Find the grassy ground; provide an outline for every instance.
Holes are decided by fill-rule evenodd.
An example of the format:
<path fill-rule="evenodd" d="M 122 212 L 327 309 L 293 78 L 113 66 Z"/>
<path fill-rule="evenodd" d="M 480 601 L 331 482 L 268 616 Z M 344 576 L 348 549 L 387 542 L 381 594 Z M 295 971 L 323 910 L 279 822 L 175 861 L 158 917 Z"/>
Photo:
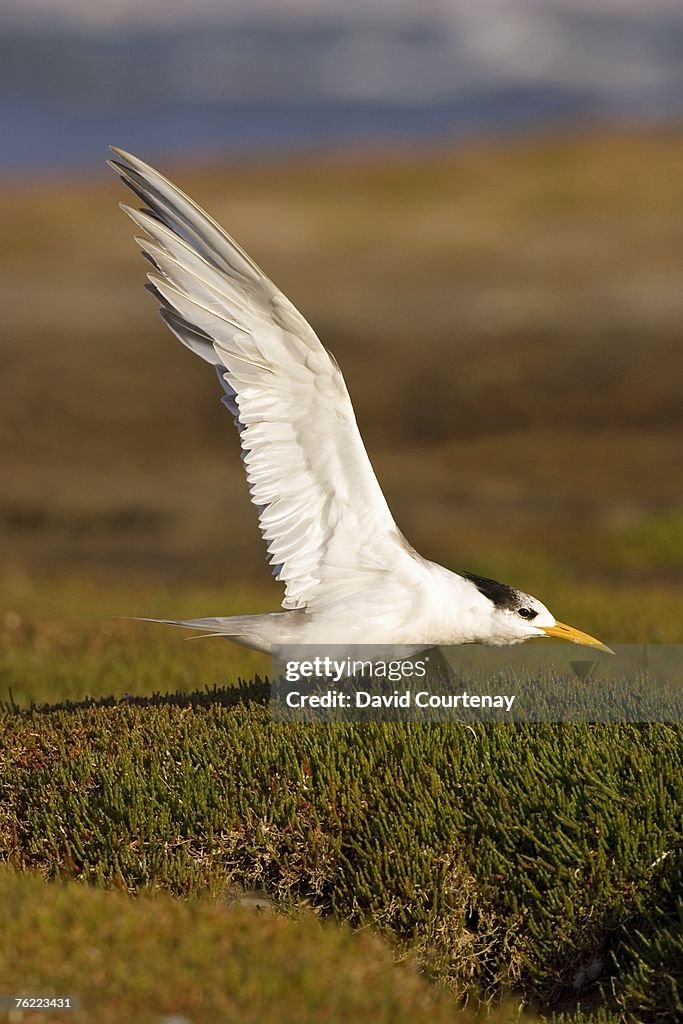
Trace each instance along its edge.
<path fill-rule="evenodd" d="M 0 780 L 0 852 L 14 870 L 136 893 L 166 891 L 178 897 L 229 900 L 234 892 L 261 891 L 279 912 L 303 909 L 381 933 L 456 997 L 497 999 L 507 991 L 546 1013 L 587 1006 L 639 1021 L 662 1020 L 683 997 L 680 882 L 683 836 L 680 785 L 683 751 L 681 725 L 531 725 L 527 727 L 435 725 L 279 725 L 272 722 L 258 684 L 235 701 L 235 688 L 19 712 L 4 717 Z M 82 961 L 66 952 L 64 970 L 77 979 Z"/>
<path fill-rule="evenodd" d="M 393 964 L 390 951 L 379 939 L 322 923 L 309 913 L 291 921 L 230 902 L 177 901 L 161 896 L 131 901 L 122 893 L 99 893 L 80 886 L 53 885 L 3 872 L 0 876 L 4 931 L 0 962 L 3 991 L 19 994 L 56 994 L 77 996 L 79 1008 L 75 1013 L 45 1012 L 15 1013 L 9 1019 L 40 1024 L 74 1022 L 157 1024 L 162 1021 L 238 1021 L 242 1024 L 280 1024 L 285 1019 L 296 1024 L 339 1024 L 370 1019 L 383 1024 L 467 1024 L 474 1016 L 455 1009 L 448 997 L 419 978 L 413 964 Z M 513 1017 L 496 1014 L 496 1024 Z"/>

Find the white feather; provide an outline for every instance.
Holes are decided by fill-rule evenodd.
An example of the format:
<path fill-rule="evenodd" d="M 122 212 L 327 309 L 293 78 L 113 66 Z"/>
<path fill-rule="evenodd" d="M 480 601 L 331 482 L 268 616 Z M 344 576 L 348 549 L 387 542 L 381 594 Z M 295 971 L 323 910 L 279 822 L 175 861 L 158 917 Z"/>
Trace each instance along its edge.
<path fill-rule="evenodd" d="M 133 157 L 115 149 L 116 169 L 144 200 L 151 213 L 123 208 L 149 237 L 136 240 L 157 266 L 149 280 L 180 320 L 210 339 L 216 360 L 226 368 L 225 379 L 233 390 L 243 429 L 240 437 L 252 500 L 260 509 L 260 523 L 270 557 L 285 585 L 284 609 L 311 608 L 329 597 L 329 585 L 348 594 L 367 585 L 367 573 L 382 573 L 411 557 L 411 551 L 397 529 L 365 451 L 342 374 L 304 318 L 246 254 L 219 226 L 159 173 Z M 208 348 L 197 353 L 210 360 Z"/>

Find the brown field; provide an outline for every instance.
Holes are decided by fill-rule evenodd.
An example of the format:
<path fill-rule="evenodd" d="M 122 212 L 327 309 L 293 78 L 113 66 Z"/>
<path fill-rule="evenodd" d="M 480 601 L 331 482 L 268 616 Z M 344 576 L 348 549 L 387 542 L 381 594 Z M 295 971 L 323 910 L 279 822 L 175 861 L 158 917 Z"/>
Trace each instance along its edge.
<path fill-rule="evenodd" d="M 163 168 L 230 230 L 302 310 L 342 365 L 371 457 L 401 529 L 423 553 L 458 568 L 478 570 L 555 599 L 571 583 L 571 609 L 584 609 L 583 628 L 600 628 L 595 595 L 623 603 L 624 629 L 612 617 L 612 639 L 677 639 L 683 545 L 683 478 L 680 471 L 683 361 L 683 140 L 666 133 L 555 138 L 422 153 L 341 155 L 254 165 L 172 166 Z M 215 583 L 252 588 L 262 607 L 276 606 L 279 592 L 268 576 L 230 420 L 222 409 L 212 372 L 173 341 L 143 290 L 144 266 L 132 241 L 132 226 L 116 207 L 127 196 L 115 177 L 34 182 L 2 192 L 0 268 L 4 291 L 1 350 L 0 443 L 4 457 L 0 495 L 0 566 L 12 600 L 36 578 L 85 579 L 173 589 Z"/>

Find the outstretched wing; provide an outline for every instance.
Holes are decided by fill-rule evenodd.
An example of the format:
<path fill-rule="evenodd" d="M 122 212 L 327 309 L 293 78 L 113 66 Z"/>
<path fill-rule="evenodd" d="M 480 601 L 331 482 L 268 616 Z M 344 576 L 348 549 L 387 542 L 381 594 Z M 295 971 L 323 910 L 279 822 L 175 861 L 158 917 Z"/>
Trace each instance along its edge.
<path fill-rule="evenodd" d="M 236 417 L 251 497 L 259 512 L 260 527 L 277 577 L 287 585 L 282 607 L 289 609 L 316 607 L 366 588 L 369 574 L 388 572 L 411 551 L 395 525 L 364 448 L 342 373 L 305 319 L 230 236 L 166 178 L 133 156 L 114 148 L 113 168 L 146 205 L 139 211 L 122 206 L 148 237 L 136 239 L 153 265 L 149 287 L 160 300 L 162 317 L 183 344 L 217 368 L 225 389 L 224 402 Z"/>

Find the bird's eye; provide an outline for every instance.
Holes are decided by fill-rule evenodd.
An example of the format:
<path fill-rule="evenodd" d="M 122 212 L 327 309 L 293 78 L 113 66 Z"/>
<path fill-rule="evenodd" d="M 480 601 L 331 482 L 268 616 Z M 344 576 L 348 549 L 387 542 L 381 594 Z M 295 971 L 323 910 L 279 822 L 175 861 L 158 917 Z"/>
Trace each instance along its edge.
<path fill-rule="evenodd" d="M 535 610 L 528 608 L 524 607 L 518 610 L 518 614 L 522 617 L 529 620 L 534 619 L 538 614 Z"/>

